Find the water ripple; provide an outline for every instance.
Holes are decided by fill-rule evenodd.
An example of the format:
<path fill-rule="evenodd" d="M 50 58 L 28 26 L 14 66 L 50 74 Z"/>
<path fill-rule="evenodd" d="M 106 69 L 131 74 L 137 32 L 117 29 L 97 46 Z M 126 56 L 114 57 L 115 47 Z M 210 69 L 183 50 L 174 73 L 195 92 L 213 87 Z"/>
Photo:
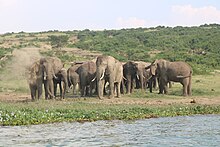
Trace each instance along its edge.
<path fill-rule="evenodd" d="M 111 121 L 103 121 L 79 123 L 62 123 L 41 125 L 25 126 L 18 126 L 8 127 L 2 126 L 0 130 L 0 138 L 1 146 L 44 146 L 48 147 L 55 146 L 88 146 L 92 147 L 103 146 L 156 146 L 160 147 L 169 146 L 174 146 L 172 147 L 181 146 L 218 146 L 220 143 L 220 128 L 219 124 L 220 120 L 220 115 L 197 115 L 195 116 L 165 117 L 166 118 L 155 118 L 132 121 L 121 121 L 117 120 Z"/>

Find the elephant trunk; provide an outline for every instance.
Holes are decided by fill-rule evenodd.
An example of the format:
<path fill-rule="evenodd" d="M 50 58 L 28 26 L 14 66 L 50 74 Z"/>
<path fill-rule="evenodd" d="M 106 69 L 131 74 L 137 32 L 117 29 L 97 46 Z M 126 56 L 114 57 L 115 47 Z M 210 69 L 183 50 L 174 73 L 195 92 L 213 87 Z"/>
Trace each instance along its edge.
<path fill-rule="evenodd" d="M 126 79 L 127 78 L 126 91 L 127 95 L 128 94 L 132 93 L 132 85 L 131 87 L 132 83 L 133 85 L 131 75 L 127 75 Z"/>
<path fill-rule="evenodd" d="M 97 87 L 98 95 L 99 99 L 102 99 L 103 95 L 104 85 L 105 80 L 104 79 L 104 70 L 102 73 L 100 69 L 97 69 L 96 77 L 97 81 Z"/>
<path fill-rule="evenodd" d="M 51 98 L 54 98 L 55 97 L 53 93 L 54 93 L 54 84 L 52 79 L 50 80 L 46 79 L 48 80 L 46 86 L 47 93 L 49 94 Z"/>

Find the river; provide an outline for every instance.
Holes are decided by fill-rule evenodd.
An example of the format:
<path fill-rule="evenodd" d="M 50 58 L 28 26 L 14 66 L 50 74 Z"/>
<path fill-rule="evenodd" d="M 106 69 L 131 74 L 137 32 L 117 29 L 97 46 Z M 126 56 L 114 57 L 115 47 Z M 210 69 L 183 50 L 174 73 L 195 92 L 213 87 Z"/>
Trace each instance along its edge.
<path fill-rule="evenodd" d="M 72 123 L 61 123 L 40 125 L 22 126 L 0 126 L 0 146 L 8 147 L 15 146 L 43 146 L 47 147 L 58 146 L 87 146 L 91 147 L 104 146 L 123 146 L 130 147 L 137 146 L 168 147 L 172 146 L 176 147 L 183 146 L 187 147 L 191 146 L 195 147 L 220 146 L 220 115 L 197 115 L 193 116 L 165 117 L 131 121 L 122 121 L 118 120 L 108 121 L 101 121 L 80 123 L 76 122 Z"/>

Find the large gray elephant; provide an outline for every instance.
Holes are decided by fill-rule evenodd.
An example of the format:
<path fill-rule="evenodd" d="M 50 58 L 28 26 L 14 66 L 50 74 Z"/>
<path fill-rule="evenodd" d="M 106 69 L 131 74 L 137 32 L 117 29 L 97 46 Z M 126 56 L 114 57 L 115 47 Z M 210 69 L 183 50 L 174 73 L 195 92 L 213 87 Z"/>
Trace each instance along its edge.
<path fill-rule="evenodd" d="M 150 65 L 150 63 L 139 61 L 129 61 L 123 65 L 123 74 L 126 80 L 125 83 L 126 89 L 126 93 L 129 94 L 133 92 L 134 88 L 134 84 L 136 83 L 136 88 L 140 88 L 142 89 L 146 88 L 146 85 L 150 77 L 150 73 L 149 70 L 145 69 L 146 67 Z"/>
<path fill-rule="evenodd" d="M 79 67 L 84 63 L 82 62 L 75 62 L 73 63 L 72 63 L 70 68 L 68 68 L 67 72 L 68 82 L 68 86 L 73 89 L 73 96 L 76 92 L 77 94 L 76 89 L 77 84 L 79 84 L 79 76 L 77 72 L 76 74 L 76 71 L 78 68 Z"/>
<path fill-rule="evenodd" d="M 28 78 L 28 82 L 31 93 L 31 96 L 32 100 L 39 99 L 41 98 L 42 94 L 43 77 L 43 66 L 39 64 L 41 63 L 38 61 L 35 62 L 29 67 L 28 72 L 29 73 Z"/>
<path fill-rule="evenodd" d="M 81 96 L 92 96 L 92 90 L 96 88 L 96 81 L 93 81 L 94 77 L 95 79 L 96 73 L 96 66 L 95 62 L 91 61 L 90 61 L 83 63 L 76 71 L 76 73 L 78 73 L 80 81 L 80 86 Z"/>
<path fill-rule="evenodd" d="M 152 75 L 157 75 L 159 80 L 159 92 L 160 94 L 165 93 L 166 95 L 168 91 L 167 84 L 168 82 L 172 81 L 181 83 L 183 86 L 183 95 L 186 96 L 190 96 L 191 94 L 191 89 L 192 73 L 192 69 L 190 65 L 185 62 L 179 61 L 175 62 L 171 62 L 163 59 L 159 59 L 161 60 L 156 60 L 151 64 L 150 69 Z"/>
<path fill-rule="evenodd" d="M 114 98 L 114 87 L 116 88 L 117 96 L 118 97 L 120 97 L 120 87 L 123 76 L 123 68 L 121 63 L 117 60 L 114 57 L 101 55 L 97 57 L 96 64 L 97 70 L 96 70 L 97 88 L 99 100 L 103 98 L 103 93 L 105 81 L 107 81 L 109 82 L 109 86 L 110 90 L 109 98 Z"/>
<path fill-rule="evenodd" d="M 55 79 L 59 78 L 55 75 L 58 74 L 60 72 L 63 67 L 63 64 L 59 58 L 53 57 L 45 57 L 40 59 L 40 63 L 43 67 L 44 81 L 45 93 L 45 97 L 46 99 L 50 98 L 54 98 L 55 97 L 54 94 L 54 83 L 53 79 L 55 78 Z M 68 84 L 67 82 L 66 84 Z"/>
<path fill-rule="evenodd" d="M 54 84 L 54 95 L 56 98 L 57 86 L 58 85 L 59 85 L 60 91 L 60 98 L 63 99 L 64 99 L 66 92 L 69 88 L 68 85 L 67 74 L 67 70 L 64 68 L 62 68 L 56 75 L 57 78 L 53 78 Z"/>

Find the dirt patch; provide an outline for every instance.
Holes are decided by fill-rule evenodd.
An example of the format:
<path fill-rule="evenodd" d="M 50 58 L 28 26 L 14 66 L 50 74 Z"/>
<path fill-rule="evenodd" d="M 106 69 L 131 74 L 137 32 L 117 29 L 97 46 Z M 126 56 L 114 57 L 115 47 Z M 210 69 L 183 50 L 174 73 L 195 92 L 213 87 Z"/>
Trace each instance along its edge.
<path fill-rule="evenodd" d="M 31 100 L 30 95 L 26 94 L 22 94 L 12 93 L 0 93 L 0 101 L 3 102 L 19 102 L 30 101 Z"/>
<path fill-rule="evenodd" d="M 209 98 L 205 97 L 186 97 L 174 99 L 162 98 L 155 98 L 151 99 L 143 98 L 127 98 L 124 96 L 120 98 L 106 99 L 108 98 L 106 98 L 102 100 L 98 100 L 97 98 L 93 98 L 94 100 L 95 101 L 91 100 L 87 102 L 89 103 L 93 103 L 112 104 L 125 104 L 144 105 L 151 105 L 160 106 L 184 104 L 185 105 L 195 104 L 208 105 L 219 105 L 220 103 L 220 98 L 216 97 Z M 2 93 L 4 92 L 0 93 L 0 101 L 5 102 L 24 102 L 31 101 L 31 98 L 29 94 L 25 94 L 11 93 Z M 75 99 L 71 97 L 72 98 L 67 97 L 66 99 Z M 83 100 L 84 100 L 84 98 L 80 98 Z"/>

